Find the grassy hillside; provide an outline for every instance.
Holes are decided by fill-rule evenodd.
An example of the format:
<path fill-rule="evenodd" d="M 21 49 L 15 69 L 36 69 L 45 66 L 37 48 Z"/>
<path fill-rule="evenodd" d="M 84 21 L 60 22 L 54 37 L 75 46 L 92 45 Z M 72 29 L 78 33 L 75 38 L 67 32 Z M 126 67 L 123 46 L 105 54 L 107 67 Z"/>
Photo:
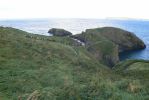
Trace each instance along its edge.
<path fill-rule="evenodd" d="M 109 40 L 113 42 L 114 44 L 118 45 L 119 49 L 119 52 L 122 52 L 131 50 L 135 50 L 142 49 L 146 47 L 143 41 L 138 38 L 134 33 L 118 28 L 112 27 L 104 27 L 102 28 L 88 29 L 87 28 L 86 33 L 90 33 L 97 34 L 104 37 Z"/>
<path fill-rule="evenodd" d="M 134 79 L 139 79 L 142 83 L 143 84 L 148 86 L 147 90 L 148 88 L 149 90 L 149 61 L 141 60 L 128 60 L 124 61 L 116 65 L 113 69 L 114 69 L 116 73 L 121 74 L 122 76 L 130 78 L 130 77 Z"/>
<path fill-rule="evenodd" d="M 127 77 L 122 74 L 118 73 L 117 69 L 121 68 L 122 65 L 122 69 L 121 72 L 123 72 L 123 66 L 124 64 L 118 64 L 114 71 L 102 64 L 84 47 L 79 45 L 72 39 L 68 37 L 50 37 L 38 35 L 34 35 L 17 29 L 0 27 L 0 100 L 61 100 L 147 100 L 149 97 L 149 91 L 143 89 L 149 89 L 147 85 L 141 83 L 141 79 L 137 76 L 133 77 Z M 137 89 L 132 89 L 133 85 L 137 87 Z M 146 62 L 142 62 L 146 66 Z M 144 66 L 142 69 L 146 68 Z M 137 68 L 140 66 L 139 64 Z"/>
<path fill-rule="evenodd" d="M 143 60 L 127 60 L 122 62 L 121 62 L 118 64 L 113 68 L 116 73 L 120 75 L 121 75 L 126 78 L 131 79 L 134 81 L 133 83 L 129 84 L 131 91 L 135 92 L 139 91 L 143 92 L 141 93 L 144 94 L 149 94 L 149 61 Z M 149 96 L 147 95 L 146 98 L 149 98 Z"/>

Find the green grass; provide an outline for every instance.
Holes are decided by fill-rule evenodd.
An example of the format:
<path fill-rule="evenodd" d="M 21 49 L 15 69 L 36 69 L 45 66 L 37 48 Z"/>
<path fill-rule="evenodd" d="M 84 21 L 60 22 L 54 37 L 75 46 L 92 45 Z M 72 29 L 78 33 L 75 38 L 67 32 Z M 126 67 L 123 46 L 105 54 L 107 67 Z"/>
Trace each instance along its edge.
<path fill-rule="evenodd" d="M 146 86 L 148 80 L 146 78 L 146 83 L 142 84 L 142 81 L 136 75 L 135 78 L 132 74 L 132 77 L 123 76 L 122 72 L 123 72 L 123 66 L 121 70 L 114 71 L 122 67 L 125 63 L 117 65 L 116 69 L 112 70 L 97 60 L 91 53 L 86 50 L 86 47 L 78 46 L 75 41 L 68 37 L 50 37 L 30 34 L 26 32 L 17 29 L 11 28 L 6 28 L 0 27 L 0 99 L 5 100 L 18 100 L 19 97 L 23 100 L 27 100 L 27 98 L 34 97 L 39 98 L 36 100 L 147 100 L 149 97 L 149 88 L 147 84 Z M 133 63 L 129 63 L 128 65 L 132 66 Z M 133 69 L 140 68 L 138 67 L 132 67 Z M 146 65 L 146 62 L 141 62 L 145 64 L 144 69 Z M 101 45 L 107 48 L 106 45 Z M 141 66 L 141 64 L 136 65 Z M 119 74 L 118 71 L 121 71 Z M 140 70 L 140 71 L 144 71 L 144 70 Z M 136 73 L 139 75 L 140 73 Z M 33 98 L 30 100 L 34 100 Z"/>
<path fill-rule="evenodd" d="M 113 70 L 120 75 L 121 75 L 126 78 L 133 79 L 131 80 L 136 80 L 138 81 L 140 85 L 139 88 L 143 89 L 141 90 L 144 94 L 148 94 L 149 92 L 149 61 L 143 60 L 127 60 L 122 62 L 121 62 L 114 67 Z"/>

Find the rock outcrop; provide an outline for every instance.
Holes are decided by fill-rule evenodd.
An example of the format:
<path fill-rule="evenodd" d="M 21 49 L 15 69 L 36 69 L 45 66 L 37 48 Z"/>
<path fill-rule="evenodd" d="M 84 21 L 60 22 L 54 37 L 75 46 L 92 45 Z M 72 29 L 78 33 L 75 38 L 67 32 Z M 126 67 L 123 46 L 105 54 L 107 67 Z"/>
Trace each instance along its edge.
<path fill-rule="evenodd" d="M 102 27 L 104 28 L 89 29 L 85 31 L 87 32 L 97 34 L 99 34 L 103 36 L 109 40 L 113 42 L 119 46 L 119 52 L 121 52 L 133 50 L 144 49 L 146 47 L 143 41 L 137 37 L 134 33 L 130 32 L 127 31 L 119 28 L 109 27 Z"/>
<path fill-rule="evenodd" d="M 68 36 L 72 35 L 72 33 L 63 29 L 53 28 L 49 30 L 48 33 L 52 34 L 54 36 Z"/>
<path fill-rule="evenodd" d="M 118 28 L 110 27 L 104 27 L 102 28 L 88 29 L 80 34 L 74 35 L 73 38 L 75 38 L 79 40 L 84 42 L 88 51 L 92 53 L 96 58 L 103 62 L 107 65 L 111 67 L 115 65 L 119 60 L 119 53 L 122 52 L 133 50 L 142 49 L 146 47 L 143 41 L 138 38 L 137 36 L 132 33 Z"/>

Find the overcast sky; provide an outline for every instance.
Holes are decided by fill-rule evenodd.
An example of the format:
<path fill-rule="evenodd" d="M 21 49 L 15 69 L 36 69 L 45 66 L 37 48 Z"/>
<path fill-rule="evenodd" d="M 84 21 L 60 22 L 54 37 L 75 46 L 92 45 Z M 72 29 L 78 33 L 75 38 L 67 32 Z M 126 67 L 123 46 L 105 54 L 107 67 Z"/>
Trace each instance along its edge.
<path fill-rule="evenodd" d="M 0 0 L 0 19 L 14 19 L 21 18 L 105 18 L 109 17 L 120 18 L 130 18 L 149 19 L 149 0 Z"/>

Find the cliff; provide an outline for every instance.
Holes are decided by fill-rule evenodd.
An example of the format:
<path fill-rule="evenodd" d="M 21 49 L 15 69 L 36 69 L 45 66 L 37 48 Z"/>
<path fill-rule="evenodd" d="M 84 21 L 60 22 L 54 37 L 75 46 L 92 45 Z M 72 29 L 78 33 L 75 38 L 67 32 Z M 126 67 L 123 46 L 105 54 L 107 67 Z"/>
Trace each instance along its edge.
<path fill-rule="evenodd" d="M 119 52 L 123 52 L 133 50 L 144 49 L 146 47 L 143 41 L 137 37 L 134 33 L 118 28 L 112 27 L 102 27 L 104 28 L 89 29 L 86 30 L 86 32 L 90 33 L 99 34 L 103 36 L 114 43 L 119 46 Z"/>
<path fill-rule="evenodd" d="M 115 65 L 118 61 L 119 63 L 119 53 L 122 52 L 133 50 L 144 49 L 146 47 L 143 41 L 137 37 L 137 36 L 132 33 L 118 28 L 110 27 L 102 27 L 104 28 L 87 29 L 86 31 L 76 35 L 72 36 L 72 37 L 84 42 L 86 45 L 87 50 L 93 54 L 99 61 L 102 61 L 106 63 L 103 63 L 111 67 Z M 95 50 L 91 49 L 89 49 L 93 47 L 91 46 L 94 46 Z M 107 52 L 108 51 L 110 52 Z"/>

